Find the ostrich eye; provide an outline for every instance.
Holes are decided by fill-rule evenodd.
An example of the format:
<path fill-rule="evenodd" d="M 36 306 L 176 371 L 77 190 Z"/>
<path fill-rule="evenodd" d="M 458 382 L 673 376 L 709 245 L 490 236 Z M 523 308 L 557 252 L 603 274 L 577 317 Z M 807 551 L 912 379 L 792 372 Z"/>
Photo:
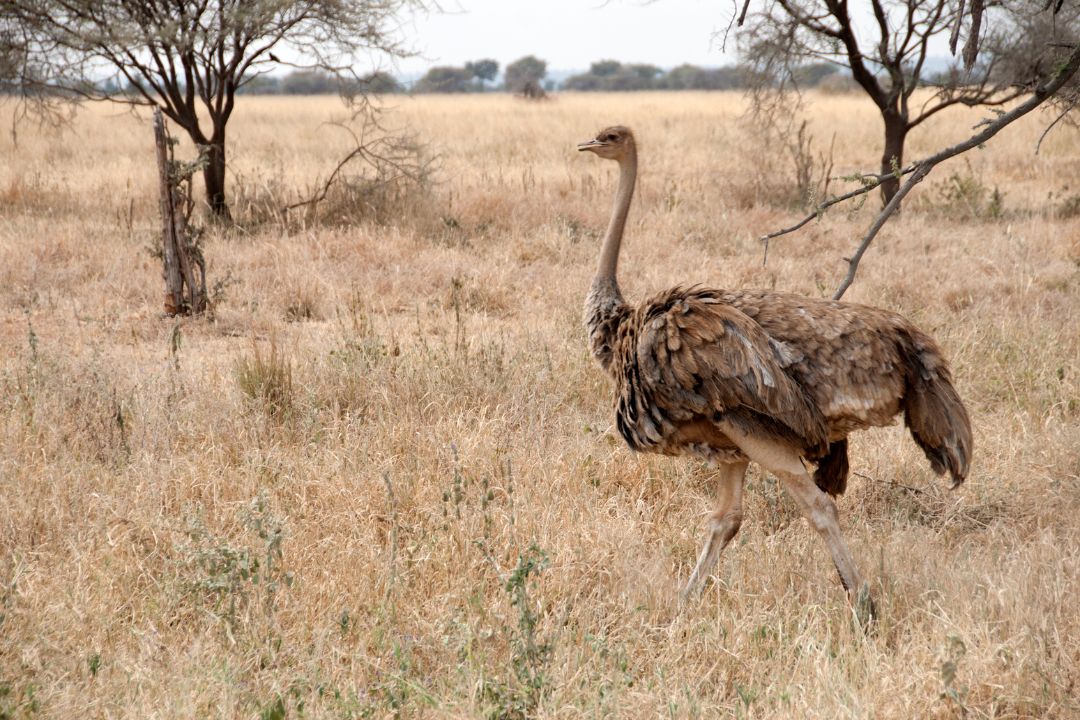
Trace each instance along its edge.
<path fill-rule="evenodd" d="M 618 139 L 617 135 L 613 134 L 608 134 L 604 139 L 605 141 L 610 142 L 614 142 L 618 140 Z"/>

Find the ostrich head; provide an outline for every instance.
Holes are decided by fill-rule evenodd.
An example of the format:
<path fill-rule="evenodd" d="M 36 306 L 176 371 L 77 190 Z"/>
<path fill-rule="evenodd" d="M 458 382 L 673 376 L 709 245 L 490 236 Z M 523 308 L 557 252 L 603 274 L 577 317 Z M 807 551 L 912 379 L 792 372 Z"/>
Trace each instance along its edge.
<path fill-rule="evenodd" d="M 622 160 L 625 155 L 634 149 L 634 138 L 630 129 L 622 126 L 614 126 L 603 129 L 592 139 L 578 145 L 578 151 L 590 151 L 602 158 L 616 160 Z"/>

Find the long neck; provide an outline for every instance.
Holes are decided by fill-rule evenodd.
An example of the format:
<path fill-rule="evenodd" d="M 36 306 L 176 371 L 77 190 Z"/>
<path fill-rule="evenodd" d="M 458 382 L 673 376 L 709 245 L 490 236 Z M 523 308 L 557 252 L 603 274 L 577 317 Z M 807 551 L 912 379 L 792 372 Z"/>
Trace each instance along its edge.
<path fill-rule="evenodd" d="M 603 243 L 593 284 L 594 291 L 602 289 L 613 291 L 616 297 L 621 301 L 616 278 L 618 259 L 625 225 L 635 186 L 637 167 L 636 150 L 632 144 L 620 162 L 620 175 L 614 208 Z"/>

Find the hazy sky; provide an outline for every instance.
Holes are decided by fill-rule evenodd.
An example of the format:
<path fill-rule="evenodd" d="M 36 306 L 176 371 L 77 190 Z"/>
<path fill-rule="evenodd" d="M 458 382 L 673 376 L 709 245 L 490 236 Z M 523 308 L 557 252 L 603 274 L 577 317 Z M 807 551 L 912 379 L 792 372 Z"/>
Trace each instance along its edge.
<path fill-rule="evenodd" d="M 729 0 L 608 0 L 445 0 L 443 12 L 418 17 L 403 30 L 423 57 L 401 61 L 399 70 L 408 74 L 421 72 L 434 65 L 460 65 L 469 60 L 492 57 L 502 65 L 531 53 L 547 61 L 550 70 L 585 69 L 598 59 L 645 62 L 667 67 L 687 62 L 702 65 L 722 65 L 733 61 L 734 40 L 728 42 L 728 55 L 722 54 L 716 34 L 727 26 L 734 4 Z"/>

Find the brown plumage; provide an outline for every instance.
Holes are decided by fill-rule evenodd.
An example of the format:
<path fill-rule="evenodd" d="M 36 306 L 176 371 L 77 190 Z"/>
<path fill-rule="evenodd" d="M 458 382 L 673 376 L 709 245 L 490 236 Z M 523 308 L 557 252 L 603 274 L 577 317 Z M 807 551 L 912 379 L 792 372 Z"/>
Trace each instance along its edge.
<path fill-rule="evenodd" d="M 953 386 L 947 364 L 933 340 L 900 315 L 876 308 L 761 290 L 725 290 L 677 286 L 634 307 L 624 302 L 616 280 L 618 255 L 636 178 L 637 153 L 633 135 L 626 127 L 612 127 L 578 147 L 620 164 L 620 180 L 615 207 L 584 311 L 592 353 L 617 385 L 616 425 L 632 450 L 701 457 L 721 465 L 720 505 L 712 520 L 711 532 L 684 594 L 696 591 L 741 522 L 741 490 L 746 463 L 752 459 L 777 474 L 830 549 L 845 588 L 868 601 L 864 585 L 840 535 L 835 506 L 829 497 L 844 492 L 848 473 L 847 434 L 861 428 L 890 424 L 899 412 L 938 475 L 949 471 L 955 487 L 968 473 L 972 442 L 969 417 Z"/>

